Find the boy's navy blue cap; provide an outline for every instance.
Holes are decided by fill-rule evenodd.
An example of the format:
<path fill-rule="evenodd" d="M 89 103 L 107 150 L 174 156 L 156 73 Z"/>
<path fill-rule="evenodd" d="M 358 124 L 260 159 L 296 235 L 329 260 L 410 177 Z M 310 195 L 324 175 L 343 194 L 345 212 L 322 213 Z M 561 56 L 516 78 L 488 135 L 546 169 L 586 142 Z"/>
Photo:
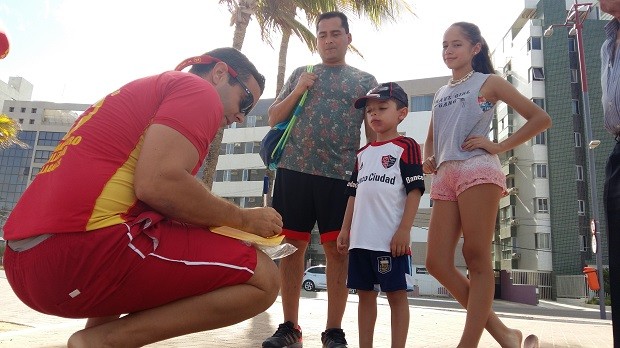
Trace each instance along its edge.
<path fill-rule="evenodd" d="M 356 109 L 361 109 L 365 107 L 368 99 L 387 100 L 392 98 L 397 100 L 401 102 L 408 107 L 408 97 L 405 91 L 396 83 L 392 82 L 383 83 L 373 88 L 364 96 L 359 98 L 355 101 L 354 105 Z"/>

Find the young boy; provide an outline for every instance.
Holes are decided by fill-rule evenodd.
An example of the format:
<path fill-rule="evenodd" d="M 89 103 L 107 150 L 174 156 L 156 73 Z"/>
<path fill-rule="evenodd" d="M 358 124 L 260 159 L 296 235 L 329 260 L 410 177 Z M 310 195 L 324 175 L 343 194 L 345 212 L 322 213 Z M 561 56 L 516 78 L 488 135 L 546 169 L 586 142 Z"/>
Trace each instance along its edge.
<path fill-rule="evenodd" d="M 409 324 L 408 288 L 407 277 L 411 275 L 410 233 L 424 188 L 420 146 L 413 139 L 398 135 L 397 126 L 408 115 L 408 96 L 398 84 L 392 82 L 382 84 L 370 90 L 367 95 L 356 100 L 354 105 L 358 109 L 365 108 L 365 118 L 377 135 L 377 141 L 370 143 L 358 150 L 355 169 L 347 186 L 348 202 L 343 224 L 337 240 L 338 251 L 344 254 L 349 253 L 349 265 L 347 286 L 358 291 L 359 300 L 358 323 L 360 348 L 372 347 L 377 308 L 376 300 L 378 293 L 374 287 L 378 284 L 387 295 L 391 311 L 392 347 L 405 347 Z"/>

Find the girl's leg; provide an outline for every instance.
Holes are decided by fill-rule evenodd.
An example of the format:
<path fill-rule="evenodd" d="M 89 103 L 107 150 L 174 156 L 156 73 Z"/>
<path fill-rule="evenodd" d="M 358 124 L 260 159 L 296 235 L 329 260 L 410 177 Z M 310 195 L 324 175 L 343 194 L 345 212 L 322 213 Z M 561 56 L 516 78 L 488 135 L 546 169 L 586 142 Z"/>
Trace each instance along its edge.
<path fill-rule="evenodd" d="M 371 348 L 373 344 L 374 331 L 377 314 L 377 300 L 378 292 L 374 291 L 370 291 L 358 290 L 359 303 L 358 306 L 358 318 L 359 340 L 359 348 Z"/>
<path fill-rule="evenodd" d="M 391 333 L 392 337 L 391 342 L 391 348 L 405 348 L 408 333 L 410 312 L 409 314 L 409 305 L 407 297 L 407 292 L 404 290 L 398 290 L 400 291 L 386 292 L 391 311 Z"/>
<path fill-rule="evenodd" d="M 460 272 L 456 268 L 454 264 L 454 255 L 456 246 L 459 240 L 461 227 L 459 209 L 456 202 L 435 200 L 432 210 L 428 236 L 426 267 L 430 274 L 440 281 L 464 308 L 468 308 L 469 286 L 469 280 Z M 500 320 L 495 313 L 491 310 L 485 327 L 500 345 L 505 348 L 520 347 L 522 339 L 522 335 L 520 331 L 508 328 Z M 489 243 L 486 248 L 491 248 Z M 478 206 L 474 205 L 472 209 Z"/>
<path fill-rule="evenodd" d="M 501 188 L 493 184 L 482 184 L 471 187 L 459 195 L 458 200 L 462 231 L 464 239 L 463 254 L 468 268 L 470 284 L 469 288 L 466 325 L 458 347 L 476 347 L 479 341 L 492 308 L 494 289 L 494 276 L 491 264 L 491 246 L 498 206 L 501 193 Z"/>

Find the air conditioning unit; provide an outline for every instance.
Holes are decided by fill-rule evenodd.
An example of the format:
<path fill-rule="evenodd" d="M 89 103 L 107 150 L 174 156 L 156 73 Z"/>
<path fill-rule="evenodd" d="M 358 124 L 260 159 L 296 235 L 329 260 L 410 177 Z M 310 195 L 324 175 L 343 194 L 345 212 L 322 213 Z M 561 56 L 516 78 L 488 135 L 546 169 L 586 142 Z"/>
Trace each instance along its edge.
<path fill-rule="evenodd" d="M 514 218 L 513 218 L 511 219 L 510 220 L 510 225 L 513 226 L 518 226 L 519 224 L 519 223 L 518 219 Z"/>
<path fill-rule="evenodd" d="M 515 260 L 519 260 L 521 258 L 521 254 L 519 253 L 512 253 L 512 259 Z"/>

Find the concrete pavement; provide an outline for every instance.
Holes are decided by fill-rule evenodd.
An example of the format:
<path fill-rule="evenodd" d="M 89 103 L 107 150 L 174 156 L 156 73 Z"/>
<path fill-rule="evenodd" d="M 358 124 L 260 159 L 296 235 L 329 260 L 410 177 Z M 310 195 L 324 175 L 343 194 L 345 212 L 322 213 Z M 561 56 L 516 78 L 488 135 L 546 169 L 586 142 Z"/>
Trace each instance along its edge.
<path fill-rule="evenodd" d="M 69 335 L 83 327 L 85 320 L 65 319 L 41 314 L 30 309 L 19 301 L 10 288 L 3 271 L 0 271 L 0 347 L 39 348 L 65 347 Z M 536 334 L 539 338 L 541 348 L 550 347 L 574 347 L 613 348 L 611 320 L 563 318 L 550 316 L 514 314 L 503 312 L 497 313 L 507 326 L 520 329 L 525 335 Z M 216 330 L 187 335 L 147 346 L 152 348 L 173 347 L 196 347 L 217 348 L 260 347 L 263 340 L 272 334 L 282 320 L 281 303 L 279 299 L 265 312 L 253 318 L 233 326 Z M 456 347 L 465 321 L 465 311 L 460 309 L 451 309 L 428 306 L 410 305 L 411 317 L 407 347 Z M 301 321 L 305 348 L 321 348 L 320 334 L 324 329 L 327 306 L 325 292 L 306 293 L 300 303 Z M 378 316 L 375 331 L 375 348 L 390 348 L 390 310 L 386 299 L 380 298 L 378 302 Z M 357 347 L 357 295 L 350 295 L 342 325 L 347 337 L 350 347 Z M 500 347 L 486 331 L 480 342 L 480 347 Z M 583 308 L 584 311 L 597 311 L 593 308 Z"/>

